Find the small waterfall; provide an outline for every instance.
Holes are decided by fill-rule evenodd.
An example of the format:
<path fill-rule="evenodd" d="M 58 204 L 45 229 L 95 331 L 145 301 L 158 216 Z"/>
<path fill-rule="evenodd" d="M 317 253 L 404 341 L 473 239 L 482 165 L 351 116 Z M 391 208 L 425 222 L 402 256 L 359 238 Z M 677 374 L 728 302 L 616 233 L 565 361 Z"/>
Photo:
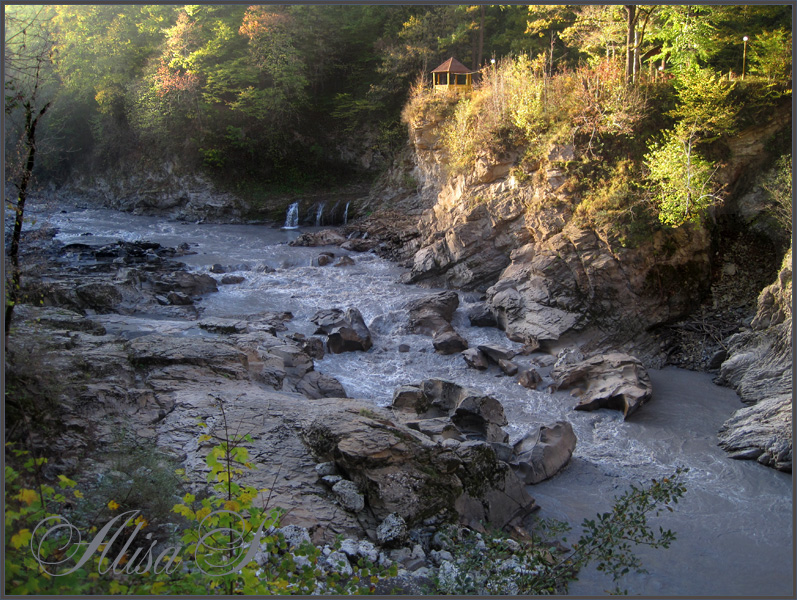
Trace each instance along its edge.
<path fill-rule="evenodd" d="M 348 224 L 347 223 L 348 218 L 349 202 L 347 202 L 345 206 L 343 221 L 344 219 L 344 225 Z"/>
<path fill-rule="evenodd" d="M 316 215 L 315 226 L 317 227 L 321 225 L 321 221 L 324 207 L 325 207 L 325 203 L 321 203 L 318 205 L 318 209 Z"/>
<path fill-rule="evenodd" d="M 298 207 L 300 203 L 296 202 L 290 205 L 287 213 L 285 223 L 283 229 L 298 229 Z"/>

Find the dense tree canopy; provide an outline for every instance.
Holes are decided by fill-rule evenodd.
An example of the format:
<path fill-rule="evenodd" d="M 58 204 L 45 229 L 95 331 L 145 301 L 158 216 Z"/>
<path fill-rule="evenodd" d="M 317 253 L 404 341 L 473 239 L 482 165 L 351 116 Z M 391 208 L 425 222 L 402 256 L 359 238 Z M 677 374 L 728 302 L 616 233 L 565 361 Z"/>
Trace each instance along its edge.
<path fill-rule="evenodd" d="M 63 179 L 74 169 L 106 168 L 131 159 L 179 157 L 184 164 L 230 181 L 306 182 L 351 171 L 336 149 L 343 135 L 387 158 L 405 136 L 398 116 L 413 82 L 452 55 L 476 71 L 496 59 L 525 54 L 550 75 L 611 59 L 624 67 L 629 86 L 662 72 L 684 82 L 696 68 L 727 80 L 738 79 L 743 70 L 751 77 L 782 85 L 791 78 L 791 7 L 787 5 L 430 5 L 104 5 L 49 5 L 38 7 L 38 23 L 54 41 L 51 68 L 56 81 L 51 112 L 42 125 L 54 151 L 39 156 L 41 175 Z M 23 21 L 20 17 L 30 6 L 6 6 L 6 48 Z M 11 126 L 6 129 L 6 148 L 14 147 L 22 128 Z M 13 73 L 6 72 L 6 91 L 22 84 Z M 12 117 L 19 108 L 6 93 L 6 113 Z"/>

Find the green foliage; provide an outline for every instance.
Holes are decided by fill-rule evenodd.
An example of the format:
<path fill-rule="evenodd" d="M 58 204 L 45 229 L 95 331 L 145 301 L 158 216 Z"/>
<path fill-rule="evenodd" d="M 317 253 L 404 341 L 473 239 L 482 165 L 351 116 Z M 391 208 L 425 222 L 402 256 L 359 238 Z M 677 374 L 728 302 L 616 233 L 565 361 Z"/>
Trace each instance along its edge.
<path fill-rule="evenodd" d="M 13 594 L 163 594 L 167 595 L 246 594 L 250 595 L 303 594 L 372 594 L 380 578 L 396 576 L 396 565 L 386 568 L 362 559 L 344 574 L 324 562 L 321 550 L 308 541 L 290 549 L 278 527 L 285 510 L 268 507 L 267 490 L 258 490 L 239 481 L 247 470 L 254 468 L 246 445 L 252 442 L 251 436 L 231 431 L 220 403 L 224 427 L 222 435 L 201 434 L 199 444 L 216 441 L 205 458 L 212 492 L 201 499 L 189 492 L 171 509 L 189 525 L 153 563 L 151 554 L 139 555 L 139 551 L 107 540 L 90 559 L 77 569 L 70 565 L 82 555 L 88 541 L 75 545 L 71 530 L 45 535 L 41 532 L 63 521 L 63 516 L 71 511 L 71 515 L 115 516 L 123 531 L 122 540 L 153 524 L 135 509 L 126 511 L 142 492 L 131 486 L 124 497 L 113 497 L 98 508 L 96 503 L 89 507 L 76 483 L 61 474 L 57 488 L 43 483 L 41 468 L 47 460 L 30 458 L 26 452 L 7 446 L 22 471 L 6 466 L 5 510 L 6 592 Z M 141 459 L 141 454 L 129 457 L 151 476 L 161 466 Z M 115 494 L 125 494 L 116 482 L 113 486 Z M 97 526 L 92 525 L 88 533 L 97 534 Z M 161 490 L 165 503 L 171 495 Z M 61 529 L 75 528 L 67 522 Z M 32 551 L 44 562 L 39 564 Z M 108 492 L 107 486 L 96 492 Z M 36 528 L 46 518 L 46 525 Z"/>
<path fill-rule="evenodd" d="M 773 31 L 765 31 L 758 35 L 750 44 L 750 73 L 758 74 L 770 80 L 790 80 L 792 75 L 792 32 L 785 29 L 778 29 Z"/>
<path fill-rule="evenodd" d="M 712 163 L 702 158 L 695 148 L 699 140 L 696 134 L 681 127 L 667 131 L 661 141 L 651 143 L 644 161 L 649 170 L 649 177 L 661 223 L 674 227 L 690 222 L 700 222 L 709 208 L 721 200 L 718 187 L 713 178 L 717 169 Z"/>
<path fill-rule="evenodd" d="M 727 136 L 735 131 L 737 120 L 737 109 L 729 100 L 731 85 L 723 80 L 709 69 L 690 66 L 682 69 L 675 86 L 679 101 L 677 107 L 668 114 L 678 120 L 674 128 L 665 131 L 660 139 L 651 142 L 644 162 L 648 168 L 650 185 L 661 223 L 675 227 L 690 222 L 697 222 L 704 218 L 710 208 L 721 201 L 721 188 L 714 178 L 719 166 L 706 158 L 699 148 L 720 137 Z"/>
<path fill-rule="evenodd" d="M 792 207 L 793 203 L 792 192 L 792 157 L 789 153 L 779 158 L 774 169 L 766 176 L 763 188 L 768 192 L 771 201 L 770 214 L 781 228 L 790 235 L 793 227 L 792 218 Z"/>
<path fill-rule="evenodd" d="M 532 539 L 521 543 L 496 532 L 486 535 L 449 528 L 447 535 L 454 545 L 454 562 L 442 564 L 433 582 L 432 593 L 461 595 L 472 594 L 548 595 L 566 593 L 568 583 L 576 579 L 580 570 L 591 564 L 611 576 L 617 594 L 622 577 L 631 572 L 645 572 L 634 550 L 639 545 L 666 549 L 677 538 L 672 531 L 650 526 L 648 519 L 672 510 L 686 491 L 682 480 L 685 469 L 679 468 L 672 476 L 651 482 L 647 487 L 630 486 L 629 490 L 616 499 L 611 511 L 597 515 L 595 519 L 585 519 L 581 525 L 582 533 L 578 541 L 568 548 L 556 541 L 570 530 L 569 525 L 555 521 L 539 521 Z"/>
<path fill-rule="evenodd" d="M 703 139 L 732 134 L 735 130 L 737 108 L 728 99 L 733 86 L 710 69 L 706 68 L 692 67 L 682 71 L 676 80 L 675 87 L 678 99 L 678 106 L 669 114 L 679 120 L 680 127 L 696 135 L 701 135 Z"/>

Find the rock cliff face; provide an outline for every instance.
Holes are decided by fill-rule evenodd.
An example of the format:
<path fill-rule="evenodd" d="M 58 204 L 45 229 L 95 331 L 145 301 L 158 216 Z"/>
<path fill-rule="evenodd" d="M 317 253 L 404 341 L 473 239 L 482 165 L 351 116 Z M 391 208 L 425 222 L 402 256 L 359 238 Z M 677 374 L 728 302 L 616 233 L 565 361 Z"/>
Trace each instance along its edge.
<path fill-rule="evenodd" d="M 61 190 L 61 195 L 78 197 L 81 201 L 87 200 L 104 206 L 137 214 L 156 214 L 179 220 L 205 220 L 217 222 L 240 222 L 250 207 L 240 198 L 230 193 L 221 191 L 206 177 L 200 173 L 180 173 L 178 167 L 166 161 L 160 168 L 133 170 L 126 173 L 116 173 L 112 175 L 87 178 L 77 177 Z"/>
<path fill-rule="evenodd" d="M 756 459 L 760 463 L 790 472 L 792 468 L 792 392 L 793 388 L 792 369 L 792 254 L 791 249 L 785 257 L 776 281 L 762 291 L 759 297 L 757 313 L 750 330 L 736 334 L 728 340 L 729 357 L 721 366 L 718 382 L 735 388 L 744 403 L 751 406 L 739 410 L 725 424 L 720 433 L 720 445 L 734 457 Z"/>
<path fill-rule="evenodd" d="M 519 183 L 510 172 L 517 155 L 509 152 L 499 156 L 484 155 L 470 174 L 444 180 L 442 173 L 446 157 L 434 138 L 435 123 L 410 127 L 410 138 L 416 149 L 414 176 L 422 179 L 418 189 L 428 198 L 431 189 L 440 189 L 433 206 L 424 212 L 417 225 L 420 235 L 409 243 L 414 255 L 404 282 L 485 292 L 490 309 L 511 340 L 552 347 L 577 339 L 589 349 L 611 346 L 637 351 L 654 362 L 659 348 L 652 342 L 638 342 L 651 327 L 682 317 L 699 302 L 708 289 L 710 270 L 710 240 L 704 229 L 695 226 L 657 232 L 634 248 L 625 248 L 599 232 L 579 226 L 572 217 L 578 199 L 564 178 L 566 163 L 576 156 L 573 146 L 553 146 L 531 183 Z"/>

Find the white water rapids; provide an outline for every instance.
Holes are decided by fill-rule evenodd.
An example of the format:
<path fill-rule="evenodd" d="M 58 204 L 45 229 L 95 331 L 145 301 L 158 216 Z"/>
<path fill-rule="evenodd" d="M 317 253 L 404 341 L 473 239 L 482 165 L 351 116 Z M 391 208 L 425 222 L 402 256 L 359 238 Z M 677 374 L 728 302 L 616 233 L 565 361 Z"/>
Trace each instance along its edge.
<path fill-rule="evenodd" d="M 350 397 L 369 399 L 380 406 L 388 404 L 396 387 L 437 376 L 488 392 L 503 402 L 510 425 L 506 428 L 513 442 L 535 424 L 567 419 L 573 426 L 579 441 L 571 463 L 559 476 L 528 489 L 542 507 L 541 515 L 578 523 L 610 508 L 613 499 L 631 483 L 639 484 L 671 474 L 678 465 L 688 467 L 687 495 L 674 512 L 655 524 L 675 530 L 678 539 L 669 550 L 639 550 L 649 574 L 630 576 L 621 584 L 631 593 L 652 596 L 673 595 L 754 596 L 793 595 L 793 488 L 791 475 L 777 472 L 752 462 L 731 460 L 717 446 L 716 431 L 741 404 L 734 391 L 712 385 L 710 376 L 671 368 L 651 372 L 654 398 L 626 423 L 618 411 L 573 412 L 576 401 L 567 394 L 526 390 L 494 367 L 484 373 L 468 368 L 459 355 L 443 356 L 434 353 L 431 338 L 406 333 L 407 313 L 402 307 L 411 299 L 430 294 L 430 290 L 396 283 L 403 269 L 372 254 L 349 253 L 338 248 L 292 248 L 286 244 L 300 232 L 255 225 L 192 224 L 95 209 L 38 215 L 38 219 L 58 228 L 58 240 L 100 245 L 120 240 L 148 240 L 175 247 L 187 241 L 198 254 L 179 259 L 203 273 L 215 263 L 233 267 L 227 271 L 246 278 L 240 285 L 224 285 L 198 302 L 203 316 L 238 317 L 265 311 L 290 311 L 295 315 L 288 328 L 310 335 L 315 331 L 309 319 L 318 309 L 357 306 L 372 334 L 375 346 L 368 352 L 328 355 L 316 363 L 316 369 L 340 380 Z M 108 330 L 132 337 L 154 331 L 176 331 L 191 335 L 210 335 L 189 322 L 169 322 L 140 316 L 98 315 Z M 462 301 L 452 324 L 473 345 L 488 343 L 518 349 L 497 329 L 470 327 L 464 311 L 477 297 L 472 294 L 459 294 Z M 570 588 L 573 595 L 597 595 L 614 586 L 598 573 L 587 572 Z M 353 267 L 310 267 L 312 258 L 327 250 L 354 258 Z M 271 273 L 256 273 L 255 268 L 263 263 L 277 270 Z M 411 352 L 399 353 L 398 344 L 409 344 Z"/>

